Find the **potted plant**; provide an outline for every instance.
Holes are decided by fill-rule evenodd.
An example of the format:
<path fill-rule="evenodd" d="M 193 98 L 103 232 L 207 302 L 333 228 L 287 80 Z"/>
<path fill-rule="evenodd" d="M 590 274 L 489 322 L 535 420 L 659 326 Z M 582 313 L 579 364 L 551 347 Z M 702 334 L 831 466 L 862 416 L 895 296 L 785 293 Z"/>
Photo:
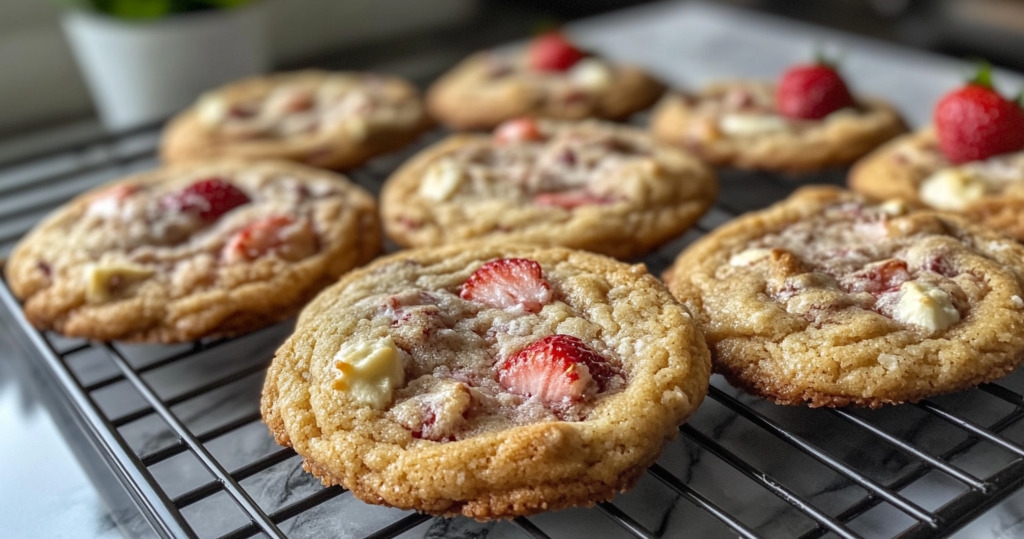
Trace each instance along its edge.
<path fill-rule="evenodd" d="M 241 77 L 266 71 L 269 63 L 261 5 L 251 0 L 69 0 L 71 7 L 63 17 L 63 26 L 104 125 L 110 130 L 120 130 L 163 118 L 191 103 L 202 91 Z"/>

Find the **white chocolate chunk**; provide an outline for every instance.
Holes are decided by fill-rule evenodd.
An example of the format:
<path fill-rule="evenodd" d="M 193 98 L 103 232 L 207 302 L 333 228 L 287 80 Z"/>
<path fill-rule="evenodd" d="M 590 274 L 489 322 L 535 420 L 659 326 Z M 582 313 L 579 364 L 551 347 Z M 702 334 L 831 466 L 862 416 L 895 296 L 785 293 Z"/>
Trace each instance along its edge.
<path fill-rule="evenodd" d="M 228 111 L 227 101 L 221 96 L 211 93 L 203 96 L 200 100 L 197 106 L 197 117 L 203 123 L 209 125 L 215 125 L 220 123 L 226 118 Z"/>
<path fill-rule="evenodd" d="M 789 122 L 781 116 L 768 114 L 726 114 L 719 120 L 719 128 L 725 134 L 733 136 L 751 136 L 783 131 L 789 128 Z"/>
<path fill-rule="evenodd" d="M 1011 296 L 1011 300 L 1015 308 L 1020 309 L 1024 309 L 1024 299 L 1016 295 Z"/>
<path fill-rule="evenodd" d="M 114 196 L 103 196 L 97 198 L 89 204 L 86 211 L 88 215 L 106 218 L 110 218 L 117 217 L 121 210 L 122 201 Z"/>
<path fill-rule="evenodd" d="M 951 295 L 945 291 L 929 283 L 914 281 L 904 282 L 900 289 L 901 295 L 892 315 L 900 323 L 915 325 L 934 333 L 943 330 L 960 321 L 960 314 L 953 305 Z"/>
<path fill-rule="evenodd" d="M 905 202 L 899 199 L 891 199 L 886 201 L 878 206 L 879 210 L 886 214 L 893 216 L 900 216 L 905 214 L 908 212 L 908 208 Z"/>
<path fill-rule="evenodd" d="M 732 266 L 740 267 L 741 266 L 748 266 L 768 257 L 771 253 L 771 249 L 757 248 L 751 248 L 736 254 L 731 257 L 729 263 Z"/>
<path fill-rule="evenodd" d="M 156 272 L 152 269 L 132 264 L 90 264 L 85 268 L 86 299 L 87 303 L 101 303 L 109 300 L 112 296 L 112 289 L 117 286 L 147 279 Z"/>
<path fill-rule="evenodd" d="M 398 349 L 392 338 L 388 336 L 375 342 L 368 342 L 355 340 L 345 342 L 335 357 L 335 367 L 340 373 L 333 383 L 334 389 L 348 393 L 357 401 L 381 410 L 392 402 L 394 390 L 400 388 L 404 383 L 403 353 Z"/>
<path fill-rule="evenodd" d="M 921 199 L 930 206 L 937 209 L 957 211 L 965 209 L 970 203 L 983 197 L 986 192 L 985 182 L 980 179 L 957 169 L 945 169 L 937 172 L 928 177 L 921 185 L 919 192 Z"/>
<path fill-rule="evenodd" d="M 458 189 L 463 179 L 463 173 L 455 161 L 446 159 L 433 164 L 425 173 L 419 189 L 419 195 L 437 201 L 444 201 L 451 197 Z"/>
<path fill-rule="evenodd" d="M 587 89 L 599 90 L 609 87 L 613 81 L 613 74 L 607 65 L 603 62 L 597 59 L 591 58 L 585 58 L 573 65 L 568 74 L 571 80 L 577 85 Z"/>

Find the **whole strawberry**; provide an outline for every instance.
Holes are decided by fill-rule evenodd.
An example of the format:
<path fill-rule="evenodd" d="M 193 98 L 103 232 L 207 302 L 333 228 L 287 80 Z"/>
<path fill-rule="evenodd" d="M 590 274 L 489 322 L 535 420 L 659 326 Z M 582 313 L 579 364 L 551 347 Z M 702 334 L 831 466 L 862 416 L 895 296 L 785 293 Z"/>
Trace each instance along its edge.
<path fill-rule="evenodd" d="M 544 34 L 534 39 L 530 45 L 528 53 L 528 62 L 531 68 L 540 71 L 565 71 L 572 67 L 575 63 L 584 58 L 585 54 L 570 43 L 562 33 L 556 31 Z"/>
<path fill-rule="evenodd" d="M 995 155 L 1021 150 L 1024 146 L 1024 111 L 1018 103 L 1005 99 L 992 88 L 990 66 L 983 66 L 976 77 L 966 85 L 945 95 L 936 106 L 934 113 L 934 121 L 940 148 L 948 159 L 957 164 L 970 161 L 986 159 Z"/>
<path fill-rule="evenodd" d="M 824 61 L 818 61 L 818 63 L 794 66 L 785 72 L 778 83 L 776 93 L 776 107 L 779 113 L 789 118 L 811 120 L 820 119 L 840 109 L 853 106 L 854 100 L 844 81 L 833 66 Z"/>

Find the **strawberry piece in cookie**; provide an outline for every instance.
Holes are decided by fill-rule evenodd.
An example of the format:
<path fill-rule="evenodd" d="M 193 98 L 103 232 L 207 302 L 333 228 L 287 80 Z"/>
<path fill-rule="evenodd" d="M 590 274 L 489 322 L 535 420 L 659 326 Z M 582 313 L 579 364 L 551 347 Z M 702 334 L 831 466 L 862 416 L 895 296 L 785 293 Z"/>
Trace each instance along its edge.
<path fill-rule="evenodd" d="M 461 286 L 460 298 L 481 303 L 493 308 L 508 309 L 521 305 L 527 312 L 538 313 L 552 298 L 549 283 L 543 278 L 541 267 L 536 261 L 525 259 L 499 259 L 483 265 Z"/>
<path fill-rule="evenodd" d="M 428 392 L 413 397 L 398 404 L 389 411 L 388 415 L 404 427 L 410 430 L 414 438 L 438 441 L 447 441 L 453 439 L 465 422 L 465 416 L 469 411 L 473 399 L 467 386 L 455 380 L 442 380 Z"/>
<path fill-rule="evenodd" d="M 138 187 L 134 185 L 124 184 L 118 184 L 103 190 L 97 193 L 92 197 L 87 210 L 90 215 L 95 215 L 103 217 L 112 217 L 118 215 L 128 197 L 138 191 Z"/>
<path fill-rule="evenodd" d="M 776 92 L 776 105 L 778 112 L 793 119 L 818 120 L 840 109 L 854 106 L 854 100 L 844 81 L 834 67 L 824 62 L 796 66 L 786 71 L 780 80 Z"/>
<path fill-rule="evenodd" d="M 233 235 L 224 248 L 224 258 L 229 263 L 254 260 L 273 252 L 280 258 L 289 261 L 297 261 L 312 255 L 317 251 L 316 234 L 307 220 L 297 221 L 289 216 L 276 215 L 253 221 Z"/>
<path fill-rule="evenodd" d="M 528 54 L 528 61 L 531 68 L 540 71 L 566 71 L 587 55 L 571 44 L 561 32 L 551 32 L 533 39 Z"/>
<path fill-rule="evenodd" d="M 219 178 L 210 178 L 199 181 L 180 191 L 169 194 L 162 200 L 162 204 L 165 208 L 176 211 L 191 213 L 205 221 L 215 221 L 230 210 L 250 202 L 250 198 L 241 190 L 233 185 Z"/>
<path fill-rule="evenodd" d="M 1024 149 L 1024 112 L 1019 103 L 1003 98 L 992 86 L 990 68 L 985 65 L 975 78 L 963 87 L 948 94 L 939 101 L 934 112 L 936 132 L 941 150 L 950 161 L 957 164 L 978 160 L 983 160 L 996 155 L 1017 151 Z"/>
<path fill-rule="evenodd" d="M 524 349 L 504 362 L 499 369 L 498 380 L 502 387 L 514 393 L 529 397 L 535 397 L 548 404 L 564 403 L 582 400 L 589 389 L 600 389 L 609 372 L 604 358 L 592 350 L 578 338 L 567 335 L 554 335 L 545 338 Z"/>
<path fill-rule="evenodd" d="M 898 259 L 890 259 L 870 265 L 864 269 L 850 275 L 847 289 L 852 292 L 868 292 L 876 295 L 897 289 L 905 282 L 911 279 L 906 262 Z"/>
<path fill-rule="evenodd" d="M 508 144 L 525 142 L 530 141 L 539 141 L 545 138 L 540 131 L 536 119 L 532 118 L 517 118 L 505 122 L 498 126 L 494 131 L 494 137 L 497 144 Z"/>

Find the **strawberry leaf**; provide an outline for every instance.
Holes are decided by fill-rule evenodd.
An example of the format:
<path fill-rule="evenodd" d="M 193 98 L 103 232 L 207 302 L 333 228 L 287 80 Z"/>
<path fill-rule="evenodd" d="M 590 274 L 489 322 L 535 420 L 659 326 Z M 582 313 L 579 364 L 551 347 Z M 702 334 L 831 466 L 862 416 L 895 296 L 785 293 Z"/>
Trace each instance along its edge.
<path fill-rule="evenodd" d="M 845 55 L 841 52 L 834 56 L 830 56 L 823 45 L 817 44 L 814 50 L 814 63 L 818 65 L 825 66 L 837 72 L 839 66 L 842 62 Z"/>
<path fill-rule="evenodd" d="M 992 76 L 992 66 L 988 61 L 980 60 L 977 65 L 977 71 L 974 77 L 968 81 L 971 84 L 981 86 L 989 89 L 993 89 Z"/>

